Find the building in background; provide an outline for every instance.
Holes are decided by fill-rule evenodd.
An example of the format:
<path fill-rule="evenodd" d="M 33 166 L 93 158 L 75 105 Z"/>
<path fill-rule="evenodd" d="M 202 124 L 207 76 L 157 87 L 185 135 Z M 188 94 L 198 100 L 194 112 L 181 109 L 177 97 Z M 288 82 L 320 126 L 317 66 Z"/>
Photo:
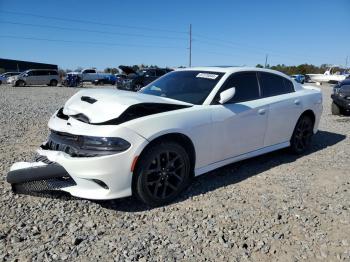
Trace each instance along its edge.
<path fill-rule="evenodd" d="M 6 59 L 4 59 L 0 58 L 0 73 L 9 72 L 21 72 L 30 69 L 52 69 L 57 70 L 58 66 L 53 64 L 49 64 L 33 62 L 16 60 Z"/>

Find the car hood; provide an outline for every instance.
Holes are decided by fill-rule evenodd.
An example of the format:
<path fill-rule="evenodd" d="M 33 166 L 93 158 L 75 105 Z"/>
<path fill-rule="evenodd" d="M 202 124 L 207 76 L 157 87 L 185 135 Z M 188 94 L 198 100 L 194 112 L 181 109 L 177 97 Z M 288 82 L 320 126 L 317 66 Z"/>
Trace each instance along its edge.
<path fill-rule="evenodd" d="M 162 97 L 127 91 L 124 91 L 112 89 L 92 89 L 80 91 L 70 98 L 65 104 L 63 110 L 63 114 L 87 123 L 94 124 L 118 124 L 140 117 L 152 114 L 164 112 L 172 110 L 184 108 L 192 106 L 192 104 L 180 101 Z"/>

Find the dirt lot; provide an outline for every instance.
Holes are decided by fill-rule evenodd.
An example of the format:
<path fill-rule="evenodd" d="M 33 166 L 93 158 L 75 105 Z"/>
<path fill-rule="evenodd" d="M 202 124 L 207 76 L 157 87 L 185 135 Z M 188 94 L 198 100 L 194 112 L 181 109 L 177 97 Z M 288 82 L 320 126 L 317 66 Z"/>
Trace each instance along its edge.
<path fill-rule="evenodd" d="M 0 224 L 0 260 L 8 261 L 19 260 L 49 261 L 62 259 L 88 261 L 104 260 L 127 261 L 173 261 L 177 260 L 194 261 L 277 261 L 322 260 L 327 261 L 350 260 L 350 117 L 332 116 L 330 112 L 330 86 L 324 85 L 322 89 L 324 96 L 324 109 L 319 132 L 315 137 L 311 151 L 300 157 L 295 157 L 284 150 L 231 165 L 197 178 L 193 184 L 177 202 L 168 206 L 149 210 L 132 198 L 110 201 L 98 202 L 59 196 L 53 198 L 22 195 L 14 195 L 5 180 L 6 173 L 13 162 L 32 159 L 35 148 L 48 136 L 47 121 L 51 114 L 65 102 L 77 89 L 58 87 L 31 87 L 19 88 L 0 86 Z"/>

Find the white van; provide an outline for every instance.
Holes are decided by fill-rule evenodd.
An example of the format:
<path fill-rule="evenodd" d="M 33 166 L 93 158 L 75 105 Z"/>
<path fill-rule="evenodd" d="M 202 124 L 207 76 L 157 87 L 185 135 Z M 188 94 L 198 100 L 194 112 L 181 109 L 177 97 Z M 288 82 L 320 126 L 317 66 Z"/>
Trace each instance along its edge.
<path fill-rule="evenodd" d="M 60 80 L 57 70 L 45 69 L 32 69 L 26 71 L 15 77 L 12 83 L 13 86 L 17 86 L 36 85 L 42 85 L 57 86 Z"/>

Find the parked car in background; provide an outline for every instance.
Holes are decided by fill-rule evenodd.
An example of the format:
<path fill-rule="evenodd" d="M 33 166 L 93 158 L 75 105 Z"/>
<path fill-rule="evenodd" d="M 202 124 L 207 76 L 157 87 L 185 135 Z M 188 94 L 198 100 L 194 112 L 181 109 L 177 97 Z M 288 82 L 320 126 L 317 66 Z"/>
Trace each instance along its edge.
<path fill-rule="evenodd" d="M 49 121 L 48 125 L 51 132 L 47 140 L 37 151 L 38 155 L 36 162 L 19 162 L 14 164 L 7 176 L 7 181 L 12 184 L 13 190 L 61 190 L 78 197 L 93 199 L 112 199 L 134 195 L 149 205 L 155 206 L 165 204 L 177 197 L 190 183 L 192 178 L 228 164 L 283 148 L 289 147 L 293 153 L 300 154 L 309 149 L 313 134 L 317 132 L 322 110 L 322 94 L 318 88 L 302 86 L 283 73 L 267 69 L 236 67 L 227 68 L 213 67 L 200 67 L 178 70 L 167 74 L 148 85 L 136 93 L 111 89 L 94 89 L 82 90 L 69 99 L 62 108 L 56 111 Z"/>
<path fill-rule="evenodd" d="M 115 85 L 117 80 L 116 76 L 112 74 L 107 74 L 101 79 L 95 80 L 92 82 L 96 85 L 102 85 L 106 84 L 111 85 Z"/>
<path fill-rule="evenodd" d="M 296 81 L 299 83 L 304 84 L 305 82 L 305 76 L 301 74 L 298 74 L 290 76 Z"/>
<path fill-rule="evenodd" d="M 79 72 L 70 72 L 66 74 L 69 75 L 78 75 L 82 82 L 90 82 L 94 83 L 97 80 L 102 80 L 111 76 L 111 74 L 105 73 L 99 73 L 95 70 L 97 69 L 85 69 Z"/>
<path fill-rule="evenodd" d="M 6 83 L 7 79 L 7 78 L 1 75 L 0 76 L 0 85 L 4 83 Z"/>
<path fill-rule="evenodd" d="M 331 107 L 332 114 L 335 115 L 343 114 L 350 111 L 350 79 L 347 79 L 337 84 L 333 89 L 333 93 L 331 97 L 333 101 Z"/>
<path fill-rule="evenodd" d="M 22 73 L 20 72 L 7 72 L 1 75 L 6 78 L 6 83 L 11 84 L 12 84 L 13 81 L 15 77 L 16 76 Z"/>
<path fill-rule="evenodd" d="M 15 86 L 37 85 L 41 85 L 56 86 L 60 82 L 60 78 L 58 74 L 57 70 L 47 69 L 32 69 L 24 72 L 18 75 L 13 77 L 12 85 Z"/>
<path fill-rule="evenodd" d="M 166 68 L 149 68 L 137 71 L 136 71 L 132 68 L 128 66 L 119 66 L 120 69 L 127 75 L 127 79 L 118 83 L 117 88 L 127 90 L 134 91 L 138 91 L 143 87 L 169 72 L 173 71 L 172 69 Z"/>

